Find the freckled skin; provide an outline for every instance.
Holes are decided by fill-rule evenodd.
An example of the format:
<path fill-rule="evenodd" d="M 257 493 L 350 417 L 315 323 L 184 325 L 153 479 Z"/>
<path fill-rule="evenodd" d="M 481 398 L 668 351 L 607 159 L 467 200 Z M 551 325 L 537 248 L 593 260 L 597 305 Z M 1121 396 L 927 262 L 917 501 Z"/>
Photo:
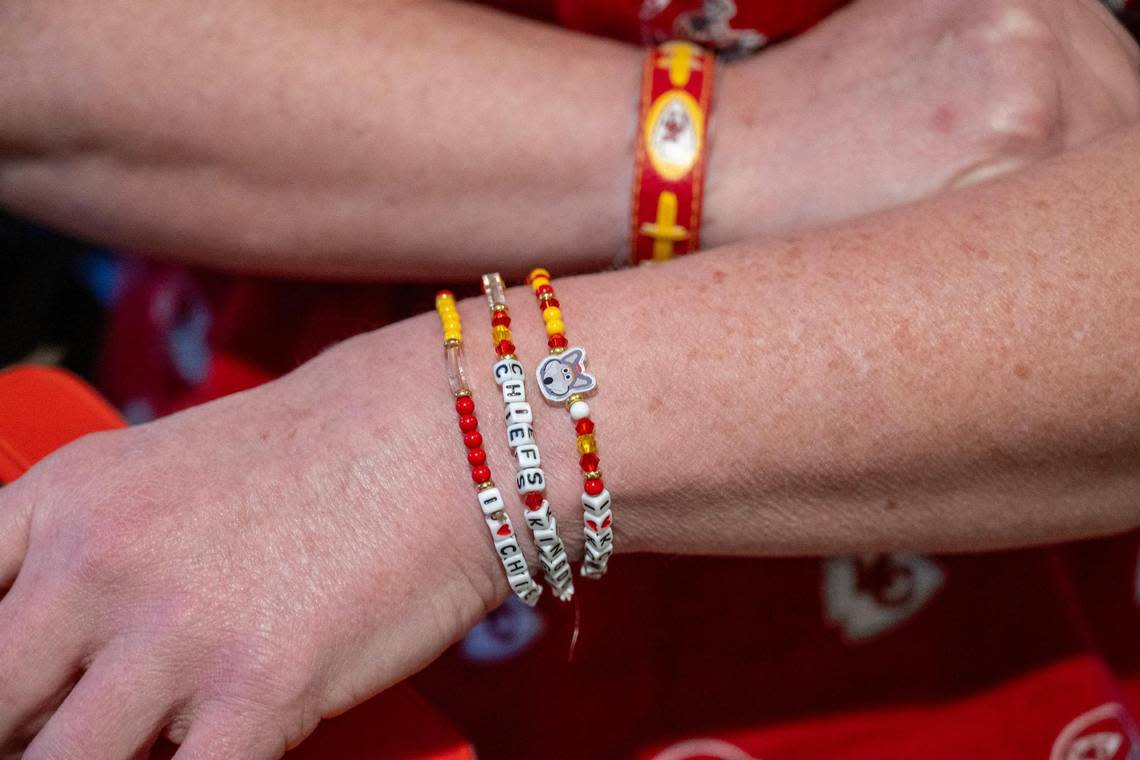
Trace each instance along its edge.
<path fill-rule="evenodd" d="M 860 0 L 799 38 L 718 73 L 715 147 L 710 156 L 702 240 L 710 250 L 665 265 L 559 281 L 572 341 L 588 346 L 601 391 L 589 402 L 614 510 L 617 552 L 767 556 L 893 551 L 972 551 L 1095 536 L 1137 527 L 1140 486 L 1140 265 L 1140 142 L 1136 48 L 1097 2 Z M 609 268 L 629 236 L 629 110 L 642 52 L 455 2 L 214 0 L 96 0 L 7 0 L 0 4 L 0 70 L 0 154 L 0 204 L 98 240 L 212 266 L 330 278 L 467 278 L 495 268 L 517 273 L 540 260 L 572 272 Z M 0 750 L 36 737 L 25 759 L 128 757 L 155 734 L 168 733 L 189 757 L 274 759 L 316 725 L 424 666 L 509 593 L 476 503 L 439 354 L 438 319 L 429 314 L 342 343 L 279 381 L 147 425 L 79 440 L 0 492 L 0 588 L 13 582 L 0 613 Z M 551 502 L 563 526 L 580 525 L 581 477 L 563 409 L 537 404 Z M 517 319 L 516 342 L 531 363 L 546 353 L 541 319 Z M 489 433 L 498 389 L 485 371 L 471 379 Z M 486 435 L 487 458 L 500 477 L 513 460 L 502 435 Z M 469 330 L 487 323 L 482 299 L 459 305 Z M 563 532 L 572 557 L 581 558 L 581 532 Z"/>

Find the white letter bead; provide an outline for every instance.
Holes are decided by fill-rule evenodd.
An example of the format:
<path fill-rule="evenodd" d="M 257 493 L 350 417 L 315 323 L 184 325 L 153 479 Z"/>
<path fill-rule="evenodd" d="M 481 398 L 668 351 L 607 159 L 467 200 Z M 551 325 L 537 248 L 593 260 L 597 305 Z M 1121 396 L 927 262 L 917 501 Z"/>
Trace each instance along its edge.
<path fill-rule="evenodd" d="M 514 402 L 506 404 L 506 418 L 508 425 L 523 423 L 529 424 L 533 422 L 533 415 L 531 407 L 527 402 Z"/>
<path fill-rule="evenodd" d="M 533 585 L 535 585 L 529 571 L 525 570 L 520 573 L 508 575 L 508 582 L 514 592 L 522 596 Z"/>
<path fill-rule="evenodd" d="M 504 538 L 496 535 L 495 540 L 495 547 L 504 562 L 515 556 L 522 556 L 520 547 L 513 533 Z"/>
<path fill-rule="evenodd" d="M 525 388 L 525 383 L 521 380 L 507 380 L 502 383 L 502 395 L 504 403 L 521 402 L 526 401 Z"/>
<path fill-rule="evenodd" d="M 507 426 L 508 445 L 513 448 L 520 446 L 534 443 L 534 435 L 532 426 L 528 423 L 520 423 Z"/>
<path fill-rule="evenodd" d="M 602 514 L 610 509 L 611 498 L 607 488 L 595 497 L 583 492 L 581 496 L 581 500 L 584 510 L 594 513 L 596 515 Z"/>
<path fill-rule="evenodd" d="M 585 529 L 598 533 L 606 530 L 612 527 L 612 512 L 606 510 L 605 512 L 597 514 L 586 512 L 584 516 Z"/>
<path fill-rule="evenodd" d="M 528 590 L 519 597 L 528 607 L 535 607 L 542 593 L 542 587 L 532 581 L 531 585 Z"/>
<path fill-rule="evenodd" d="M 557 529 L 556 525 L 552 525 L 549 529 L 537 529 L 533 531 L 533 537 L 536 544 L 543 549 L 561 544 L 557 533 Z"/>
<path fill-rule="evenodd" d="M 511 359 L 504 359 L 496 363 L 493 368 L 494 377 L 496 381 L 500 385 L 508 380 L 517 379 L 521 380 L 524 376 L 522 365 L 517 360 Z"/>
<path fill-rule="evenodd" d="M 527 525 L 530 529 L 543 528 L 549 528 L 554 517 L 550 514 L 548 501 L 544 500 L 538 510 L 524 510 L 524 514 Z"/>
<path fill-rule="evenodd" d="M 576 421 L 589 417 L 590 413 L 590 409 L 588 404 L 585 401 L 579 400 L 570 405 L 569 411 L 571 418 Z"/>
<path fill-rule="evenodd" d="M 538 447 L 534 444 L 525 444 L 517 447 L 515 451 L 518 461 L 518 468 L 522 469 L 534 467 L 538 467 L 541 462 Z"/>
<path fill-rule="evenodd" d="M 516 479 L 516 484 L 520 494 L 524 494 L 532 492 L 542 492 L 545 488 L 545 479 L 543 470 L 539 468 L 528 468 L 518 472 Z"/>
<path fill-rule="evenodd" d="M 483 513 L 487 516 L 504 509 L 505 505 L 498 488 L 489 488 L 478 492 L 477 497 Z"/>
<path fill-rule="evenodd" d="M 549 576 L 554 575 L 556 576 L 560 574 L 564 566 L 568 564 L 568 558 L 565 550 L 560 550 L 549 557 L 541 554 L 540 561 L 545 575 Z"/>
<path fill-rule="evenodd" d="M 529 575 L 529 571 L 525 559 L 521 553 L 518 553 L 502 558 L 502 563 L 507 572 L 508 576 L 524 573 Z"/>

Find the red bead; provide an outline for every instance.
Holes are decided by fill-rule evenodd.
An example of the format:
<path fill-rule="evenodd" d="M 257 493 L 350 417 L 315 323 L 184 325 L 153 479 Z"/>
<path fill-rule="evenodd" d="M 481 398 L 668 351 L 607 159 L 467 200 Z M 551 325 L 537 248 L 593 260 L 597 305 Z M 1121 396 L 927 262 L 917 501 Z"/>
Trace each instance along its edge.
<path fill-rule="evenodd" d="M 594 423 L 587 417 L 577 421 L 575 426 L 577 435 L 587 435 L 593 433 L 595 428 Z"/>
<path fill-rule="evenodd" d="M 505 523 L 499 527 L 497 531 L 497 535 L 501 537 L 505 537 L 511 534 L 511 526 Z"/>
<path fill-rule="evenodd" d="M 515 353 L 516 348 L 512 341 L 507 340 L 505 341 L 501 341 L 496 347 L 496 352 L 499 356 L 503 356 Z"/>
<path fill-rule="evenodd" d="M 486 461 L 486 453 L 484 449 L 480 448 L 473 448 L 468 451 L 467 458 L 469 462 L 472 466 L 484 465 Z"/>
<path fill-rule="evenodd" d="M 591 453 L 581 455 L 580 462 L 580 467 L 584 472 L 588 472 L 597 470 L 599 466 L 599 458 L 597 454 Z"/>
<path fill-rule="evenodd" d="M 544 499 L 544 494 L 541 492 L 528 492 L 524 498 L 525 502 L 529 510 L 533 511 L 540 508 Z"/>
<path fill-rule="evenodd" d="M 535 292 L 537 296 L 541 297 L 546 294 L 553 295 L 554 291 L 551 285 L 547 284 L 539 286 Z"/>
<path fill-rule="evenodd" d="M 476 430 L 478 427 L 478 421 L 476 417 L 472 415 L 465 415 L 459 418 L 459 428 L 464 432 L 470 432 Z"/>
<path fill-rule="evenodd" d="M 473 481 L 478 484 L 486 482 L 491 479 L 491 472 L 488 466 L 480 465 L 472 468 L 471 472 Z"/>
<path fill-rule="evenodd" d="M 499 311 L 494 313 L 492 320 L 492 326 L 502 326 L 509 327 L 511 323 L 511 318 L 505 311 Z"/>
<path fill-rule="evenodd" d="M 584 483 L 584 489 L 586 493 L 592 496 L 598 496 L 605 488 L 603 481 L 600 479 L 587 479 Z"/>
<path fill-rule="evenodd" d="M 471 431 L 464 434 L 464 442 L 467 447 L 472 449 L 481 447 L 483 442 L 482 434 L 477 431 Z"/>
<path fill-rule="evenodd" d="M 454 298 L 454 294 L 450 291 L 445 289 L 437 291 L 436 296 L 437 299 L 441 297 L 447 297 Z"/>
<path fill-rule="evenodd" d="M 566 348 L 568 345 L 568 341 L 564 335 L 560 333 L 552 334 L 548 339 L 548 347 L 552 348 Z"/>
<path fill-rule="evenodd" d="M 455 409 L 460 416 L 473 415 L 475 407 L 471 397 L 467 396 L 460 396 L 456 400 Z"/>
<path fill-rule="evenodd" d="M 539 307 L 542 312 L 547 308 L 552 307 L 560 307 L 560 303 L 557 299 L 553 298 L 543 299 L 539 301 Z"/>

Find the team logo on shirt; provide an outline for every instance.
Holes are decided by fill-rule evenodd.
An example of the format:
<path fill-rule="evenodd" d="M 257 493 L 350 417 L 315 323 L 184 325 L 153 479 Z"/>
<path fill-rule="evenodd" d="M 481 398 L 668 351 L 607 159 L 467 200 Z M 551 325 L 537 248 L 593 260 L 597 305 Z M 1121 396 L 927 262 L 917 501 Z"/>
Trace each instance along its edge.
<path fill-rule="evenodd" d="M 920 555 L 910 554 L 886 554 L 858 557 L 839 557 L 825 560 L 822 592 L 825 618 L 830 624 L 840 627 L 846 640 L 852 643 L 859 643 L 885 634 L 911 618 L 927 605 L 944 584 L 945 574 L 935 562 Z"/>
<path fill-rule="evenodd" d="M 1051 750 L 1050 760 L 1140 760 L 1140 738 L 1136 737 L 1135 728 L 1126 723 L 1126 712 L 1122 705 L 1115 703 L 1106 703 L 1074 718 L 1058 735 Z"/>

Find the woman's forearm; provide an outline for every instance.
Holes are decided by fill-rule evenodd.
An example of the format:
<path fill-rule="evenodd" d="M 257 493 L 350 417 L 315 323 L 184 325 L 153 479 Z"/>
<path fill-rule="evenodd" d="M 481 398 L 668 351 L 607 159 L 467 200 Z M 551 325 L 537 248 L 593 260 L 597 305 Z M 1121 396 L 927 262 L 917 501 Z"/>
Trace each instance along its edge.
<path fill-rule="evenodd" d="M 332 277 L 437 278 L 455 270 L 470 273 L 472 252 L 505 266 L 522 257 L 575 250 L 578 268 L 606 266 L 625 241 L 640 50 L 459 2 L 192 2 L 165 0 L 151 3 L 5 0 L 0 9 L 0 204 L 100 242 L 219 267 Z"/>
<path fill-rule="evenodd" d="M 555 282 L 572 345 L 585 345 L 601 388 L 592 404 L 605 480 L 614 496 L 618 540 L 625 551 L 767 555 L 894 549 L 975 550 L 1078 538 L 1131 528 L 1140 522 L 1140 188 L 1140 130 L 1133 130 L 1030 172 L 818 234 L 703 253 L 661 266 Z M 467 488 L 437 346 L 439 326 L 430 314 L 358 339 L 327 353 L 316 367 L 355 366 L 364 384 L 374 363 L 389 360 L 408 381 L 394 391 L 415 399 L 407 414 L 423 434 L 421 460 L 431 462 L 433 481 L 456 484 L 448 497 L 463 505 Z M 552 503 L 568 525 L 577 525 L 579 478 L 566 412 L 535 405 Z M 485 303 L 474 300 L 461 303 L 476 389 L 486 417 L 493 420 L 498 394 L 487 370 L 491 360 Z M 531 294 L 524 288 L 511 291 L 516 343 L 526 366 L 533 369 L 545 340 Z M 500 471 L 510 456 L 491 422 L 486 440 Z"/>

